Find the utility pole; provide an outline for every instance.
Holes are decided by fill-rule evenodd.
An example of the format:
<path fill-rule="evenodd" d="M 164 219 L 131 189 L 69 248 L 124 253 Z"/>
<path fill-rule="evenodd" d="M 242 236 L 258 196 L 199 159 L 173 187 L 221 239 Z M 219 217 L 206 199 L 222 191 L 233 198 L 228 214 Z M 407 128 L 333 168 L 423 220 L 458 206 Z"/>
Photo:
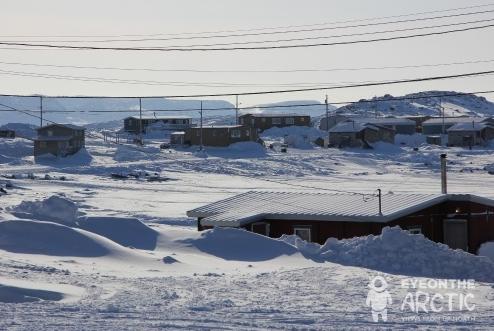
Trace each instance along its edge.
<path fill-rule="evenodd" d="M 236 95 L 236 109 L 235 107 L 236 113 L 236 124 L 239 125 L 239 110 L 238 95 Z"/>
<path fill-rule="evenodd" d="M 43 96 L 40 96 L 40 127 L 43 127 Z"/>
<path fill-rule="evenodd" d="M 142 135 L 143 131 L 142 122 L 142 100 L 143 99 L 139 98 L 139 112 L 140 116 L 139 121 L 139 144 L 143 145 L 143 139 Z"/>
<path fill-rule="evenodd" d="M 200 105 L 200 149 L 202 152 L 203 148 L 203 103 L 201 100 Z"/>
<path fill-rule="evenodd" d="M 326 147 L 329 148 L 329 129 L 330 131 L 329 124 L 329 109 L 328 96 L 327 93 L 325 98 L 326 116 L 326 122 L 327 136 L 328 142 Z"/>
<path fill-rule="evenodd" d="M 439 98 L 439 106 L 442 118 L 442 133 L 444 136 L 445 132 L 445 110 L 443 106 L 442 105 L 442 98 Z"/>

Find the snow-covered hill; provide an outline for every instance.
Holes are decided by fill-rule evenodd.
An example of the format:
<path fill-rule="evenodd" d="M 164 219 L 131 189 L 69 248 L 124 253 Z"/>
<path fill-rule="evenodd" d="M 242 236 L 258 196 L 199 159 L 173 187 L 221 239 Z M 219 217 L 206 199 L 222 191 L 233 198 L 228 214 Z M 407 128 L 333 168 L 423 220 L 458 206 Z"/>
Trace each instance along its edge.
<path fill-rule="evenodd" d="M 494 103 L 481 96 L 471 95 L 461 95 L 453 96 L 459 92 L 447 91 L 427 91 L 400 96 L 396 96 L 386 95 L 368 100 L 363 99 L 356 103 L 339 108 L 337 112 L 346 113 L 357 113 L 370 116 L 376 114 L 383 116 L 431 115 L 439 115 L 441 111 L 441 106 L 444 107 L 446 116 L 460 116 L 464 115 L 477 116 L 490 116 L 494 115 Z M 386 101 L 393 98 L 405 99 L 401 100 Z M 439 98 L 438 95 L 446 95 Z"/>

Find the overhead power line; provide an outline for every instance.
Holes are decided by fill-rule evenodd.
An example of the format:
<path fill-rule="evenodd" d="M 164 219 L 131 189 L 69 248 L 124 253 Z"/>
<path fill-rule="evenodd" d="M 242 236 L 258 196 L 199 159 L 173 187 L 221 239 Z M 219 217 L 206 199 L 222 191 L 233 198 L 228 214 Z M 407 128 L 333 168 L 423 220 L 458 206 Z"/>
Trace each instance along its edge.
<path fill-rule="evenodd" d="M 87 40 L 44 40 L 28 41 L 24 40 L 20 41 L 14 41 L 10 40 L 10 42 L 28 43 L 33 42 L 56 43 L 60 42 L 81 43 L 98 43 L 121 42 L 135 42 L 158 41 L 195 40 L 193 39 L 208 39 L 231 38 L 262 36 L 299 33 L 314 32 L 355 28 L 370 27 L 407 23 L 427 21 L 483 14 L 493 13 L 494 10 L 481 11 L 429 17 L 411 19 L 380 22 L 363 24 L 350 25 L 331 27 L 304 29 L 266 32 L 235 34 L 229 34 L 202 36 L 182 37 L 160 38 L 121 39 Z M 432 27 L 442 27 L 483 22 L 486 20 L 477 20 L 477 21 L 461 23 L 438 25 Z M 416 30 L 418 28 L 408 28 L 410 29 L 392 30 L 387 32 L 394 32 Z M 333 36 L 333 37 L 356 36 L 366 34 L 345 34 L 347 35 Z M 306 40 L 303 38 L 287 39 L 284 41 Z M 185 45 L 184 47 L 194 47 L 197 45 Z M 229 45 L 226 43 L 224 44 L 212 44 L 215 45 Z M 170 47 L 182 47 L 180 46 L 167 46 Z M 374 32 L 377 33 L 386 33 L 384 32 Z M 420 28 L 425 30 L 426 27 Z M 263 41 L 266 42 L 273 42 L 271 41 Z"/>
<path fill-rule="evenodd" d="M 489 90 L 487 91 L 439 93 L 435 94 L 419 95 L 415 95 L 399 97 L 384 97 L 377 99 L 363 99 L 356 101 L 345 101 L 331 102 L 331 105 L 343 105 L 373 103 L 400 101 L 408 101 L 425 99 L 451 97 L 462 96 L 467 96 L 483 94 L 493 94 L 494 90 Z M 277 108 L 287 108 L 320 107 L 325 107 L 325 104 L 321 103 L 305 103 L 301 104 L 289 104 L 287 105 L 281 104 L 249 106 L 239 107 L 238 110 L 270 109 Z M 140 110 L 96 110 L 43 110 L 43 113 L 120 113 L 138 113 Z M 174 109 L 171 108 L 167 109 L 143 109 L 143 112 L 149 113 L 154 112 L 191 112 L 200 111 L 202 108 L 178 108 Z M 202 111 L 230 111 L 238 109 L 233 105 L 230 107 L 221 107 L 211 108 L 203 107 Z M 0 109 L 0 112 L 8 112 L 17 111 L 32 112 L 36 113 L 41 111 L 37 109 L 33 110 L 26 109 L 20 110 L 1 104 L 0 105 L 11 109 Z M 137 99 L 140 97 L 123 97 L 119 99 Z M 19 95 L 18 97 L 32 98 L 37 96 L 23 96 Z"/>
<path fill-rule="evenodd" d="M 359 19 L 349 19 L 337 21 L 298 25 L 289 25 L 273 27 L 267 27 L 244 29 L 218 30 L 214 31 L 190 32 L 172 33 L 135 34 L 100 35 L 0 35 L 0 38 L 71 38 L 114 38 L 133 37 L 172 36 L 193 35 L 216 34 L 225 33 L 246 32 L 272 30 L 309 27 L 340 24 L 360 22 L 373 21 L 406 17 L 443 13 L 465 10 L 490 7 L 494 6 L 494 3 L 488 3 L 486 4 L 460 7 L 438 10 L 417 12 L 397 15 L 375 17 Z"/>
<path fill-rule="evenodd" d="M 355 44 L 370 43 L 386 41 L 408 39 L 421 37 L 443 35 L 455 33 L 486 29 L 494 27 L 494 23 L 487 25 L 477 26 L 458 29 L 441 31 L 401 36 L 386 37 L 380 38 L 361 40 L 322 43 L 281 45 L 246 47 L 223 47 L 201 48 L 186 48 L 174 47 L 176 48 L 166 47 L 110 47 L 88 46 L 58 45 L 46 43 L 23 43 L 9 42 L 1 41 L 0 45 L 11 46 L 18 46 L 30 48 L 34 47 L 38 47 L 54 49 L 85 50 L 125 51 L 151 51 L 170 52 L 174 51 L 185 52 L 199 51 L 203 52 L 210 51 L 229 51 L 252 50 L 266 50 L 279 49 L 302 48 L 310 48 L 324 46 L 334 46 Z"/>
<path fill-rule="evenodd" d="M 215 70 L 193 69 L 171 69 L 149 68 L 130 68 L 118 67 L 96 66 L 59 65 L 55 64 L 26 63 L 20 62 L 10 62 L 0 61 L 0 64 L 6 65 L 10 65 L 40 67 L 55 68 L 78 69 L 84 69 L 126 71 L 161 72 L 211 73 L 287 73 L 310 72 L 326 72 L 349 71 L 379 70 L 396 69 L 419 68 L 424 68 L 448 66 L 459 65 L 492 63 L 494 59 L 488 59 L 484 60 L 477 60 L 445 63 L 423 64 L 415 64 L 396 66 L 387 66 L 359 67 L 323 68 L 319 69 L 315 68 L 311 69 L 307 68 L 297 69 L 248 70 Z"/>
<path fill-rule="evenodd" d="M 279 90 L 260 91 L 248 92 L 227 93 L 205 94 L 175 95 L 161 96 L 135 97 L 128 97 L 128 99 L 134 99 L 139 98 L 143 99 L 168 98 L 198 98 L 209 97 L 240 96 L 259 95 L 278 94 L 313 91 L 318 91 L 353 88 L 362 87 L 381 86 L 417 82 L 422 82 L 448 79 L 472 77 L 477 76 L 494 74 L 494 70 L 489 71 L 473 72 L 460 74 L 437 76 L 433 76 L 418 78 L 397 80 L 381 82 L 361 83 L 355 84 L 334 86 L 316 87 Z M 116 97 L 102 96 L 98 97 L 92 96 L 59 96 L 55 98 L 64 98 L 68 99 L 73 98 L 81 99 L 102 98 L 112 99 L 117 98 L 121 99 L 121 97 Z M 27 95 L 0 94 L 0 96 L 21 96 L 28 97 Z M 31 95 L 31 97 L 39 97 L 39 95 Z"/>

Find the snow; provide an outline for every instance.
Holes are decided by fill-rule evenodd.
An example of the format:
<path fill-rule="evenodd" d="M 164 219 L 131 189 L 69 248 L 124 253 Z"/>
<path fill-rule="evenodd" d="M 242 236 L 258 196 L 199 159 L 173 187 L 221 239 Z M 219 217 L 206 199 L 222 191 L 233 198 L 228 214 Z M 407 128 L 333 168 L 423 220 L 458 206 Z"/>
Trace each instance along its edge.
<path fill-rule="evenodd" d="M 281 143 L 287 143 L 291 147 L 303 149 L 313 148 L 313 143 L 316 139 L 321 138 L 327 137 L 327 133 L 313 127 L 299 126 L 291 126 L 282 128 L 274 127 L 269 129 L 262 132 L 261 137 L 265 142 L 270 143 L 274 142 Z"/>
<path fill-rule="evenodd" d="M 494 260 L 494 242 L 487 242 L 483 244 L 482 244 L 478 251 L 478 253 L 480 256 L 484 256 L 490 258 L 493 262 Z"/>
<path fill-rule="evenodd" d="M 494 262 L 465 252 L 461 250 L 452 250 L 446 245 L 432 242 L 422 235 L 415 235 L 396 227 L 392 228 L 386 227 L 379 236 L 370 235 L 366 237 L 356 237 L 351 239 L 339 240 L 331 238 L 322 246 L 314 243 L 307 243 L 295 236 L 285 236 L 280 239 L 295 246 L 305 255 L 318 261 L 328 261 L 345 265 L 367 268 L 388 273 L 419 277 L 461 279 L 474 279 L 479 281 L 494 282 Z"/>
<path fill-rule="evenodd" d="M 493 197 L 494 176 L 489 174 L 494 152 L 493 146 L 466 149 L 423 144 L 419 137 L 406 137 L 394 144 L 377 144 L 373 150 L 353 149 L 289 148 L 287 154 L 264 148 L 258 143 L 244 143 L 224 148 L 209 148 L 199 155 L 193 147 L 160 151 L 158 142 L 148 141 L 144 146 L 107 144 L 94 133 L 86 138 L 86 151 L 91 157 L 90 163 L 63 158 L 37 164 L 32 156 L 32 142 L 26 139 L 0 140 L 0 183 L 3 189 L 8 181 L 12 184 L 0 198 L 0 285 L 0 312 L 0 329 L 31 329 L 34 321 L 39 330 L 58 328 L 66 330 L 165 329 L 371 329 L 386 327 L 397 329 L 492 328 L 492 268 L 487 259 L 455 251 L 394 229 L 383 235 L 339 241 L 331 240 L 324 245 L 266 238 L 256 234 L 232 229 L 219 229 L 198 233 L 195 220 L 185 216 L 185 211 L 251 190 L 303 192 L 325 192 L 333 190 L 372 193 L 379 187 L 386 193 L 440 193 L 439 154 L 448 153 L 449 191 Z M 412 275 L 426 279 L 461 276 L 475 278 L 475 322 L 405 322 L 398 302 L 389 312 L 390 324 L 374 325 L 365 302 L 368 280 L 377 273 L 386 276 L 394 298 L 401 294 L 400 283 Z M 111 173 L 159 173 L 165 182 L 148 182 L 144 176 L 127 180 L 112 179 Z M 270 136 L 281 143 L 289 130 L 304 130 L 287 128 Z M 104 130 L 122 124 L 118 122 L 94 125 L 94 130 Z M 440 318 L 455 318 L 462 311 L 440 313 Z M 230 121 L 231 117 L 217 117 L 210 121 Z M 304 132 L 293 132 L 295 138 L 308 134 Z"/>

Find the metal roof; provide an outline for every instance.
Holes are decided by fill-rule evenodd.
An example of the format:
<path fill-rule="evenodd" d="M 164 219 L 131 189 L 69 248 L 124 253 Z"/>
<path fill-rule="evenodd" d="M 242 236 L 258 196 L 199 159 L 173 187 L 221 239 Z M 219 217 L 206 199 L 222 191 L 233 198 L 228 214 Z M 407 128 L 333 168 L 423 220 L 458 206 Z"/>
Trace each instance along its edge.
<path fill-rule="evenodd" d="M 309 117 L 309 115 L 306 115 L 294 113 L 250 113 L 248 114 L 244 114 L 239 117 L 241 117 L 245 116 L 260 117 L 272 117 L 276 118 L 278 117 L 282 118 L 283 117 Z"/>
<path fill-rule="evenodd" d="M 337 124 L 328 131 L 331 133 L 353 133 L 360 132 L 366 129 L 370 129 L 375 131 L 379 131 L 379 127 L 373 124 L 356 121 L 345 121 Z"/>
<path fill-rule="evenodd" d="M 405 118 L 385 117 L 378 117 L 376 118 L 354 118 L 352 119 L 358 122 L 385 125 L 405 125 L 416 126 L 416 122 L 410 119 Z"/>
<path fill-rule="evenodd" d="M 287 220 L 372 222 L 385 223 L 413 213 L 442 202 L 449 201 L 471 201 L 494 206 L 494 200 L 471 195 L 445 194 L 386 194 L 382 196 L 382 215 L 379 214 L 379 201 L 377 196 L 354 194 L 330 193 L 284 192 L 271 192 L 251 191 L 189 211 L 186 216 L 202 218 L 201 224 L 205 226 L 222 226 L 237 227 L 264 219 Z"/>
<path fill-rule="evenodd" d="M 85 130 L 85 128 L 81 126 L 79 126 L 72 124 L 65 124 L 53 123 L 55 124 L 51 124 L 38 128 L 37 131 L 43 130 L 50 127 L 56 126 L 69 128 L 75 130 Z"/>
<path fill-rule="evenodd" d="M 160 120 L 187 119 L 192 119 L 192 117 L 188 116 L 159 116 L 143 115 L 142 118 L 144 120 Z M 126 119 L 134 119 L 139 120 L 140 118 L 140 116 L 130 116 L 125 118 Z"/>
<path fill-rule="evenodd" d="M 466 123 L 470 123 L 473 121 L 477 123 L 479 123 L 489 119 L 490 118 L 478 117 L 445 117 L 444 119 L 444 123 L 450 125 L 448 124 Z M 443 123 L 443 118 L 432 118 L 422 123 L 423 126 L 432 125 L 439 125 Z"/>
<path fill-rule="evenodd" d="M 481 131 L 487 128 L 493 128 L 494 130 L 494 126 L 487 123 L 482 123 L 471 121 L 473 122 L 457 123 L 447 130 L 448 132 L 453 131 L 469 131 L 467 132 L 476 131 Z"/>

